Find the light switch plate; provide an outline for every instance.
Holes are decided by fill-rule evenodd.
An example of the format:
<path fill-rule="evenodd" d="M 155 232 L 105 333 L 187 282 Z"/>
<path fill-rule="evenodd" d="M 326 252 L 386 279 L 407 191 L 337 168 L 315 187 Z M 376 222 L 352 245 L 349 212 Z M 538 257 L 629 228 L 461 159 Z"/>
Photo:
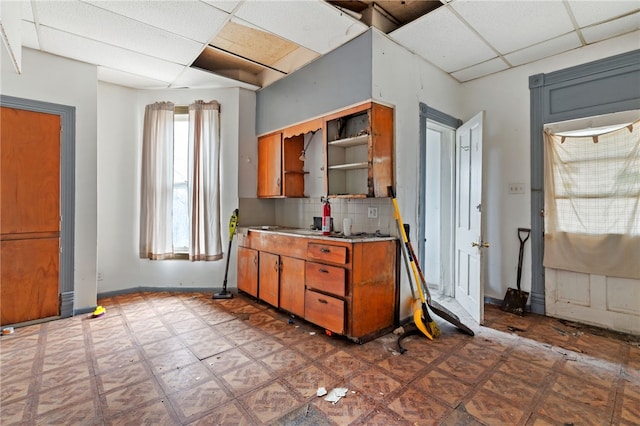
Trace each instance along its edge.
<path fill-rule="evenodd" d="M 368 218 L 377 218 L 378 216 L 378 208 L 376 207 L 368 207 Z"/>

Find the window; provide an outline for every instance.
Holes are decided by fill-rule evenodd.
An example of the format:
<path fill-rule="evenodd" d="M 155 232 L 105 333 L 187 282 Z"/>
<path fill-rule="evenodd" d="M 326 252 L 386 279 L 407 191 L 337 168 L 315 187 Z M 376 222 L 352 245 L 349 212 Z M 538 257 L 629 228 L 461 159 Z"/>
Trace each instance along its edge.
<path fill-rule="evenodd" d="M 640 120 L 615 130 L 606 129 L 592 130 L 586 134 L 555 134 L 545 131 L 545 202 L 544 267 L 607 276 L 640 279 L 640 267 L 637 261 L 640 257 Z"/>
<path fill-rule="evenodd" d="M 187 108 L 175 107 L 174 124 L 173 169 L 173 207 L 172 211 L 173 215 L 172 221 L 173 227 L 173 249 L 174 253 L 188 253 L 189 249 L 189 232 L 188 179 L 189 169 L 188 165 L 189 149 L 188 141 L 189 133 L 189 118 Z"/>
<path fill-rule="evenodd" d="M 145 106 L 142 152 L 140 228 L 140 257 L 159 260 L 181 258 L 187 253 L 190 261 L 222 259 L 220 215 L 220 106 L 218 102 L 197 101 L 187 107 L 175 108 L 172 102 L 159 102 Z"/>

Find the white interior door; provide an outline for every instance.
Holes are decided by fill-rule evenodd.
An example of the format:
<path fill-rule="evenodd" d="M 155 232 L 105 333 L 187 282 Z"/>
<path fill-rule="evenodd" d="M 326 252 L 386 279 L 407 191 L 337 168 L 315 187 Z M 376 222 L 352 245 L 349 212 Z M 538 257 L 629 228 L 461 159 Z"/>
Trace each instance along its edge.
<path fill-rule="evenodd" d="M 483 303 L 484 291 L 482 279 L 482 252 L 488 247 L 488 243 L 484 242 L 482 236 L 482 140 L 484 111 L 479 113 L 456 130 L 456 175 L 455 240 L 455 298 L 468 313 L 479 323 L 483 323 L 484 309 Z"/>

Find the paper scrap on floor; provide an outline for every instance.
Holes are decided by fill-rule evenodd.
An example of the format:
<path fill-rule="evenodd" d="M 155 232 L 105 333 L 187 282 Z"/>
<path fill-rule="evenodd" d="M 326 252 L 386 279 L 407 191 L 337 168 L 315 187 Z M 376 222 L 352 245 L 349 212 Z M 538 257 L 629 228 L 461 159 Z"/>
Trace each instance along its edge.
<path fill-rule="evenodd" d="M 346 388 L 333 388 L 324 399 L 326 401 L 331 402 L 335 405 L 341 398 L 346 396 L 348 389 Z"/>

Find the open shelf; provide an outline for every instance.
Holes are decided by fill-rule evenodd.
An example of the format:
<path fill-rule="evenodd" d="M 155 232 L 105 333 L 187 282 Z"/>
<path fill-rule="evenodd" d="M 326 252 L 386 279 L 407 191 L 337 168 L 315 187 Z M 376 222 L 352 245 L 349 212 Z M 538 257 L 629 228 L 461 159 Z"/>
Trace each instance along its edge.
<path fill-rule="evenodd" d="M 354 137 L 346 138 L 328 142 L 328 145 L 332 147 L 340 147 L 345 148 L 360 145 L 366 145 L 369 140 L 369 134 L 363 134 Z"/>
<path fill-rule="evenodd" d="M 329 170 L 350 170 L 363 169 L 367 169 L 368 167 L 368 162 L 356 162 L 358 163 L 341 164 L 329 166 Z"/>

